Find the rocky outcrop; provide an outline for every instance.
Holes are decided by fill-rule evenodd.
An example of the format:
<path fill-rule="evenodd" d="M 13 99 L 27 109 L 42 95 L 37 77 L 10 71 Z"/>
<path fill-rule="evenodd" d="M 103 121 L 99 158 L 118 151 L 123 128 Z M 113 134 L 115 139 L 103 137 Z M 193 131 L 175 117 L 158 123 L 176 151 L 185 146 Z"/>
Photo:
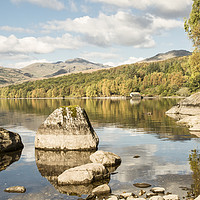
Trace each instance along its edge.
<path fill-rule="evenodd" d="M 107 167 L 109 166 L 113 166 L 120 165 L 121 163 L 121 158 L 117 155 L 113 153 L 109 152 L 105 152 L 101 150 L 97 151 L 94 153 L 90 155 L 90 160 L 94 163 L 100 163 Z"/>
<path fill-rule="evenodd" d="M 7 152 L 15 151 L 18 150 L 23 149 L 24 146 L 21 140 L 21 138 L 19 134 L 12 132 L 2 128 L 0 128 L 0 153 Z"/>
<path fill-rule="evenodd" d="M 110 175 L 107 170 L 102 164 L 94 163 L 90 163 L 85 165 L 84 165 L 69 169 L 70 170 L 67 170 L 60 175 L 58 177 L 58 184 L 63 185 L 73 184 L 73 185 L 77 184 L 78 185 L 83 184 L 87 184 L 102 180 L 110 177 Z"/>
<path fill-rule="evenodd" d="M 78 106 L 70 106 L 66 107 L 61 107 L 57 109 L 51 114 L 49 116 L 38 129 L 35 139 L 35 148 L 49 150 L 90 150 L 97 149 L 98 144 L 99 140 L 96 134 L 91 125 L 88 117 L 84 109 Z"/>
<path fill-rule="evenodd" d="M 191 133 L 200 132 L 200 92 L 198 92 L 188 97 L 181 101 L 175 106 L 166 112 L 167 115 L 179 121 L 176 122 L 178 123 L 187 126 L 191 132 Z"/>

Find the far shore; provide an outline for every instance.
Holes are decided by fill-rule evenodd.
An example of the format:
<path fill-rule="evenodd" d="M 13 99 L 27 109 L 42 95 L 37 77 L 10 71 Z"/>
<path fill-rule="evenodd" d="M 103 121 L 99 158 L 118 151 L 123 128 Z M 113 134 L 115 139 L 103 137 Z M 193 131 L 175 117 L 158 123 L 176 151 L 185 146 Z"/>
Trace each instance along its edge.
<path fill-rule="evenodd" d="M 169 99 L 173 98 L 176 99 L 174 98 L 178 98 L 182 99 L 187 97 L 177 96 L 155 96 L 151 97 L 147 96 L 142 96 L 142 98 L 138 97 L 121 96 L 110 96 L 108 97 L 47 97 L 39 98 L 41 97 L 35 98 L 37 97 L 31 98 L 0 98 L 1 99 L 39 99 L 37 100 L 42 99 L 64 99 L 62 100 L 67 99 L 99 99 L 108 100 L 106 99 L 111 100 L 131 100 L 129 99 L 135 100 L 150 99 L 154 99 L 171 98 Z"/>

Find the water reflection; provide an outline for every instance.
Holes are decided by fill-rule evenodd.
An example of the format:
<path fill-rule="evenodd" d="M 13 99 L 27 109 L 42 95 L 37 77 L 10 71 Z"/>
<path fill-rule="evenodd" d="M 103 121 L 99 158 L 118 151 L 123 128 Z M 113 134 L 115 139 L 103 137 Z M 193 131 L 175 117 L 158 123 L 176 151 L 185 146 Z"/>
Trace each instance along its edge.
<path fill-rule="evenodd" d="M 42 176 L 46 178 L 58 191 L 65 194 L 72 195 L 80 196 L 84 194 L 90 194 L 94 188 L 104 183 L 108 183 L 109 181 L 110 180 L 105 180 L 103 181 L 85 185 L 69 185 L 61 186 L 63 185 L 58 185 L 57 181 L 57 177 L 66 170 L 70 168 L 86 164 L 91 162 L 89 158 L 92 153 L 94 153 L 95 152 L 85 151 L 47 151 L 35 149 L 35 158 L 38 169 Z"/>
<path fill-rule="evenodd" d="M 79 105 L 85 109 L 91 121 L 94 128 L 96 127 L 112 125 L 122 128 L 131 128 L 144 129 L 148 133 L 156 132 L 156 133 L 160 139 L 164 138 L 168 138 L 170 140 L 188 140 L 193 137 L 189 132 L 187 128 L 183 127 L 177 125 L 174 120 L 169 117 L 165 115 L 165 112 L 177 103 L 178 99 L 160 99 L 146 100 L 144 99 L 139 101 L 127 100 L 106 100 L 100 99 L 96 100 L 92 99 L 26 99 L 2 99 L 0 102 L 0 125 L 5 125 L 10 121 L 14 124 L 18 125 L 22 124 L 29 129 L 36 130 L 46 117 L 57 108 L 61 106 L 75 105 Z"/>
<path fill-rule="evenodd" d="M 20 159 L 22 150 L 20 150 L 18 151 L 6 153 L 1 153 L 0 156 L 0 171 L 4 170 L 13 163 L 19 160 Z"/>

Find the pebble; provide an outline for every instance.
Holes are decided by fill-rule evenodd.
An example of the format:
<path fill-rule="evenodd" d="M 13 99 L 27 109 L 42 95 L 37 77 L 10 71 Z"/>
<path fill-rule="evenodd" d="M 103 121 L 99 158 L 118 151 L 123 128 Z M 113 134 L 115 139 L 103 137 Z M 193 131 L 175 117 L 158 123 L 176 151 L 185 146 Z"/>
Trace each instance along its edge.
<path fill-rule="evenodd" d="M 26 188 L 23 186 L 13 186 L 8 188 L 7 187 L 4 191 L 6 192 L 13 193 L 25 193 L 26 192 Z"/>
<path fill-rule="evenodd" d="M 165 191 L 165 189 L 161 187 L 155 187 L 151 189 L 152 192 L 157 193 L 164 193 Z"/>
<path fill-rule="evenodd" d="M 135 195 L 134 193 L 123 193 L 119 195 L 121 196 L 120 197 L 124 198 L 136 196 Z"/>
<path fill-rule="evenodd" d="M 136 155 L 132 158 L 140 158 L 140 156 L 138 155 Z"/>
<path fill-rule="evenodd" d="M 141 190 L 138 195 L 141 196 L 145 194 L 147 192 L 145 190 Z"/>
<path fill-rule="evenodd" d="M 159 196 L 154 196 L 149 199 L 150 200 L 164 200 L 163 197 Z"/>
<path fill-rule="evenodd" d="M 118 200 L 118 197 L 113 195 L 114 196 L 110 196 L 107 200 Z"/>
<path fill-rule="evenodd" d="M 179 199 L 178 195 L 166 195 L 162 197 L 164 198 L 162 199 L 167 200 L 179 200 Z"/>

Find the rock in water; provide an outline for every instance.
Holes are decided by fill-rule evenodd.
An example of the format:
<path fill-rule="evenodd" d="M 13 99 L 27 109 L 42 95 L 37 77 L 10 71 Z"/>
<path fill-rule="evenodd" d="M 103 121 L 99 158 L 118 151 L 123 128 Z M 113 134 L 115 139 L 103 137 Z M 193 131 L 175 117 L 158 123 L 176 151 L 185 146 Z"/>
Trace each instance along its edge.
<path fill-rule="evenodd" d="M 8 188 L 7 187 L 4 191 L 6 192 L 15 193 L 25 193 L 26 192 L 26 188 L 23 186 L 13 186 Z"/>
<path fill-rule="evenodd" d="M 193 135 L 193 133 L 199 137 L 200 137 L 200 96 L 200 92 L 193 94 L 180 102 L 175 106 L 174 106 L 169 110 L 165 113 L 169 116 L 178 120 L 177 123 L 187 126 L 191 132 Z"/>
<path fill-rule="evenodd" d="M 94 163 L 100 163 L 104 165 L 105 166 L 113 166 L 120 165 L 121 163 L 121 158 L 117 155 L 113 153 L 109 152 L 105 152 L 101 150 L 97 151 L 94 153 L 90 155 L 90 160 Z"/>
<path fill-rule="evenodd" d="M 83 184 L 87 184 L 92 183 L 96 181 L 102 180 L 108 178 L 110 176 L 106 168 L 101 164 L 94 163 L 90 163 L 88 164 L 79 166 L 74 168 L 70 168 L 70 169 L 65 171 L 60 175 L 58 177 L 58 184 L 63 185 L 76 184 L 78 185 Z"/>
<path fill-rule="evenodd" d="M 19 134 L 12 132 L 2 128 L 0 128 L 0 153 L 5 152 L 9 152 L 18 150 L 23 149 L 24 146 L 21 140 L 21 138 Z"/>
<path fill-rule="evenodd" d="M 49 150 L 88 150 L 97 149 L 98 144 L 99 140 L 98 137 L 92 127 L 88 117 L 84 109 L 79 106 L 69 106 L 67 107 L 61 107 L 57 109 L 51 114 L 48 117 L 39 128 L 36 135 L 35 142 L 35 148 Z"/>

